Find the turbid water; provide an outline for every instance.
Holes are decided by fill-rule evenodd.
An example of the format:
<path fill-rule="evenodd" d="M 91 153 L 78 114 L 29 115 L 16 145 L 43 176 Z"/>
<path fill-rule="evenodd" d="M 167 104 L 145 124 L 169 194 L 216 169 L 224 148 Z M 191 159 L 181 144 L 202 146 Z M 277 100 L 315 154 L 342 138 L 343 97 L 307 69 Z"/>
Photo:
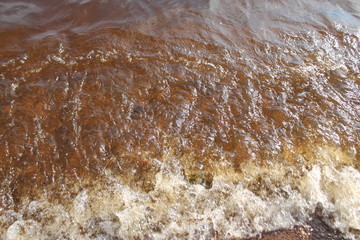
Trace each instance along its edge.
<path fill-rule="evenodd" d="M 360 239 L 360 54 L 360 2 L 356 0 L 287 1 L 209 0 L 138 1 L 86 0 L 48 1 L 34 0 L 24 1 L 0 0 L 0 239 L 242 239 L 256 237 L 283 229 L 301 232 L 319 227 L 319 239 Z"/>

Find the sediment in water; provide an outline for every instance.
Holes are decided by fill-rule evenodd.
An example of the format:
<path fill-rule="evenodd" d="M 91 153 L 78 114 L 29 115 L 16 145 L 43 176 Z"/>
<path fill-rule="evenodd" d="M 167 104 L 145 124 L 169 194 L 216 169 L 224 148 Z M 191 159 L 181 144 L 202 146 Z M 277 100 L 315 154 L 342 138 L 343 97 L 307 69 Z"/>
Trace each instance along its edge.
<path fill-rule="evenodd" d="M 16 209 L 4 209 L 1 219 L 2 227 L 1 237 L 7 239 L 46 239 L 50 238 L 65 239 L 87 239 L 146 238 L 152 239 L 197 238 L 241 239 L 280 229 L 296 228 L 290 232 L 286 230 L 262 236 L 265 240 L 283 236 L 293 236 L 302 235 L 303 239 L 318 239 L 323 234 L 330 236 L 337 234 L 349 239 L 358 239 L 357 232 L 359 228 L 359 194 L 360 174 L 358 170 L 341 162 L 331 165 L 326 161 L 313 162 L 309 169 L 296 169 L 282 165 L 260 166 L 243 164 L 242 172 L 219 171 L 210 178 L 200 174 L 195 178 L 186 176 L 184 165 L 174 156 L 166 156 L 159 164 L 159 171 L 154 175 L 154 179 L 148 178 L 152 181 L 152 187 L 148 189 L 131 184 L 132 179 L 117 178 L 112 174 L 85 181 L 81 178 L 76 182 L 70 182 L 67 186 L 50 188 L 32 199 L 24 197 Z M 339 157 L 332 152 L 327 156 Z M 325 153 L 329 148 L 320 149 Z M 313 227 L 324 229 L 309 230 Z M 296 227 L 304 226 L 309 228 Z"/>
<path fill-rule="evenodd" d="M 2 1 L 0 7 L 0 239 L 92 239 L 141 238 L 157 239 L 212 238 L 237 239 L 260 236 L 269 237 L 299 234 L 313 238 L 341 236 L 350 239 L 359 239 L 359 171 L 360 167 L 359 122 L 359 6 L 356 0 L 332 1 L 272 1 L 208 0 L 150 1 L 80 0 L 62 1 L 52 4 L 44 0 L 30 2 Z M 312 231 L 310 226 L 321 226 L 322 231 Z"/>

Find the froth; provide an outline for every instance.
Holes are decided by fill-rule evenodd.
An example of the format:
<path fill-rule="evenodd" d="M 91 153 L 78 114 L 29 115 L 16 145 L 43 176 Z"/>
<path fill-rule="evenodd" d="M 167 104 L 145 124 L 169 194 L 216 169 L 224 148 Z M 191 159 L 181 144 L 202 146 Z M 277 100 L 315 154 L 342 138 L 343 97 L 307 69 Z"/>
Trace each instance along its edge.
<path fill-rule="evenodd" d="M 242 182 L 234 183 L 216 175 L 209 190 L 202 185 L 189 183 L 179 171 L 172 171 L 162 170 L 156 176 L 154 189 L 146 193 L 141 191 L 135 190 L 115 179 L 111 179 L 81 190 L 69 203 L 55 204 L 55 201 L 45 197 L 36 201 L 25 202 L 18 212 L 7 211 L 1 217 L 1 221 L 5 227 L 1 233 L 3 239 L 109 239 L 123 238 L 127 239 L 135 237 L 153 239 L 200 239 L 221 237 L 222 238 L 241 238 L 258 235 L 263 232 L 305 224 L 316 211 L 321 214 L 324 219 L 329 225 L 338 230 L 350 239 L 358 239 L 353 230 L 360 230 L 360 172 L 351 167 L 336 168 L 326 165 L 315 165 L 301 177 L 279 184 L 279 178 L 285 177 L 282 168 L 267 169 L 268 173 L 266 183 L 273 189 L 272 193 L 265 196 L 253 191 Z M 259 169 L 253 169 L 259 173 Z"/>

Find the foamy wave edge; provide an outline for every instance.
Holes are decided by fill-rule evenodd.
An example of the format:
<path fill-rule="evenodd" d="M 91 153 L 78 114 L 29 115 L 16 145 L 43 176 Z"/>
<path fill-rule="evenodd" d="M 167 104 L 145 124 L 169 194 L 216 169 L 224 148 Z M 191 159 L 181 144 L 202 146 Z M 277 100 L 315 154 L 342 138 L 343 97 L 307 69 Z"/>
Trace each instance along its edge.
<path fill-rule="evenodd" d="M 202 185 L 189 183 L 180 171 L 172 171 L 164 167 L 156 176 L 154 189 L 146 193 L 132 188 L 109 176 L 106 183 L 102 182 L 81 190 L 68 204 L 59 204 L 45 196 L 38 200 L 25 202 L 18 211 L 8 210 L 0 218 L 0 222 L 12 221 L 11 225 L 1 231 L 1 239 L 128 239 L 136 237 L 151 239 L 210 239 L 220 235 L 223 239 L 232 238 L 242 238 L 255 236 L 263 232 L 292 227 L 305 224 L 314 213 L 320 209 L 327 224 L 343 233 L 347 239 L 360 239 L 355 232 L 360 229 L 360 172 L 354 168 L 349 166 L 337 168 L 326 165 L 316 164 L 298 179 L 289 181 L 284 173 L 285 169 L 274 167 L 266 169 L 267 173 L 263 181 L 256 183 L 267 185 L 273 194 L 262 196 L 248 189 L 241 181 L 237 183 L 227 180 L 222 176 L 214 176 L 211 189 L 207 189 Z M 253 167 L 253 171 L 258 173 L 262 171 L 261 167 Z"/>

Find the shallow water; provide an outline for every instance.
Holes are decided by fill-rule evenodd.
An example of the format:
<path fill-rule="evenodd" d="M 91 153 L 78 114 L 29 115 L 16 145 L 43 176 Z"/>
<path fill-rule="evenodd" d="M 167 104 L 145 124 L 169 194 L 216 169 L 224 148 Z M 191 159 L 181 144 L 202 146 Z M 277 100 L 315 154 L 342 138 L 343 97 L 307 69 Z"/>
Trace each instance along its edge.
<path fill-rule="evenodd" d="M 247 1 L 243 0 L 151 1 L 70 0 L 53 3 L 35 0 L 26 2 L 1 0 L 0 5 L 0 213 L 0 238 L 7 239 L 184 239 L 243 238 L 257 236 L 264 232 L 304 225 L 315 215 L 341 236 L 350 239 L 359 239 L 360 224 L 360 147 L 359 143 L 360 117 L 359 43 L 360 35 L 360 4 L 356 0 L 338 1 Z"/>

